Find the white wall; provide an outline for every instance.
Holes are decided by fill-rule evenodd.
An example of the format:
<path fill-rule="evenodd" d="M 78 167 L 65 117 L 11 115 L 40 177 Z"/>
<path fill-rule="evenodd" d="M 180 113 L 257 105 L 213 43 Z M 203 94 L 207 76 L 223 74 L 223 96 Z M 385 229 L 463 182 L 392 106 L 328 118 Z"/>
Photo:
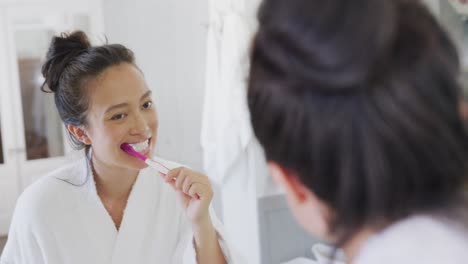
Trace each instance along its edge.
<path fill-rule="evenodd" d="M 423 3 L 424 1 L 435 14 L 439 14 L 440 8 L 440 0 L 424 0 Z"/>
<path fill-rule="evenodd" d="M 147 82 L 153 90 L 157 109 L 159 113 L 160 125 L 158 140 L 158 155 L 188 165 L 197 170 L 202 170 L 202 152 L 200 144 L 200 135 L 205 73 L 206 25 L 208 18 L 208 0 L 141 0 L 137 1 L 123 0 L 103 0 L 103 12 L 106 34 L 110 43 L 122 43 L 134 51 L 136 55 L 137 63 L 142 69 L 145 74 Z"/>

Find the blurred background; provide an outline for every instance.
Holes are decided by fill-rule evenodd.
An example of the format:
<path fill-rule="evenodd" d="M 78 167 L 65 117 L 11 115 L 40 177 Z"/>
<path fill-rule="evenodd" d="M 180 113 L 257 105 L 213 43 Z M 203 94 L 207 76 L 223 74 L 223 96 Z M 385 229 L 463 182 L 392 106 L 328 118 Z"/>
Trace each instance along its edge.
<path fill-rule="evenodd" d="M 39 88 L 43 81 L 40 70 L 51 37 L 61 32 L 79 29 L 89 33 L 94 44 L 111 43 L 121 43 L 132 49 L 153 93 L 160 120 L 157 154 L 167 159 L 173 160 L 204 172 L 210 177 L 216 188 L 214 206 L 235 245 L 249 263 L 281 263 L 297 257 L 311 257 L 311 246 L 318 240 L 307 236 L 294 223 L 281 193 L 272 183 L 267 173 L 263 154 L 251 131 L 245 99 L 245 88 L 248 69 L 248 48 L 256 27 L 255 14 L 260 0 L 44 0 L 0 0 L 0 238 L 0 251 L 5 240 L 16 200 L 26 187 L 46 173 L 81 155 L 70 148 L 51 96 L 41 92 Z M 424 0 L 457 41 L 464 68 L 468 70 L 468 5 L 454 0 Z M 468 83 L 468 75 L 463 74 L 462 83 Z"/>

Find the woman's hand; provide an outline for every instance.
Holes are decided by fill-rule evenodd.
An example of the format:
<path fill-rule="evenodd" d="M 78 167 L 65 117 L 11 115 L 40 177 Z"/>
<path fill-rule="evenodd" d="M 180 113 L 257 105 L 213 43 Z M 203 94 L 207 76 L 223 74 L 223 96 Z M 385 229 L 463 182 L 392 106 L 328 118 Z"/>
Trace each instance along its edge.
<path fill-rule="evenodd" d="M 207 176 L 184 167 L 180 167 L 169 171 L 166 175 L 161 174 L 165 181 L 171 185 L 177 193 L 180 201 L 186 213 L 192 224 L 194 238 L 197 254 L 197 263 L 207 263 L 214 264 L 216 263 L 225 264 L 226 260 L 219 244 L 216 231 L 211 221 L 209 213 L 209 208 L 213 195 L 213 191 L 211 185 Z"/>
<path fill-rule="evenodd" d="M 209 214 L 209 207 L 213 197 L 213 191 L 211 185 L 207 176 L 195 171 L 182 167 L 181 167 L 168 171 L 167 175 L 162 175 L 166 182 L 170 184 L 178 194 L 181 203 L 189 219 L 195 227 L 202 226 L 206 226 L 209 222 L 211 225 L 211 220 Z"/>

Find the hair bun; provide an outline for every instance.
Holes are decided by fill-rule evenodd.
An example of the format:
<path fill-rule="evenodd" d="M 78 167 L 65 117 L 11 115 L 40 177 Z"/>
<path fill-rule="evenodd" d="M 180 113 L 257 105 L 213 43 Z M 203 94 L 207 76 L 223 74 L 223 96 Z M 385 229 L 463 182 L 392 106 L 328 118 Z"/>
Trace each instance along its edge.
<path fill-rule="evenodd" d="M 63 33 L 58 36 L 53 37 L 46 56 L 46 61 L 42 68 L 42 74 L 45 79 L 44 83 L 41 88 L 45 92 L 45 85 L 50 91 L 55 93 L 59 88 L 59 84 L 60 78 L 65 67 L 67 67 L 72 60 L 91 47 L 90 41 L 84 32 L 80 31 L 75 31 L 69 34 Z"/>
<path fill-rule="evenodd" d="M 258 16 L 260 27 L 255 40 L 257 56 L 267 63 L 276 76 L 283 75 L 288 80 L 293 80 L 306 86 L 297 85 L 293 87 L 299 92 L 313 88 L 316 92 L 337 93 L 347 93 L 361 92 L 364 88 L 361 84 L 373 78 L 374 73 L 378 73 L 385 66 L 393 44 L 396 33 L 398 16 L 397 7 L 402 0 L 397 1 L 381 0 L 363 0 L 345 1 L 337 0 L 317 1 L 295 0 L 288 1 L 274 0 L 264 2 Z"/>

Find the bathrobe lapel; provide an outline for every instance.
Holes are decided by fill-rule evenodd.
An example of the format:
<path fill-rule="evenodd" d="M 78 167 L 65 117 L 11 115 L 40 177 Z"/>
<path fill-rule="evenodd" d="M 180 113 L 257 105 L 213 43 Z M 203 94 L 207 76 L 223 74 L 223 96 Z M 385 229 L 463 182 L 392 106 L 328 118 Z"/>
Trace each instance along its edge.
<path fill-rule="evenodd" d="M 91 170 L 89 167 L 82 167 L 89 170 L 81 175 L 87 175 L 87 180 L 83 188 L 78 188 L 82 193 L 83 201 L 78 204 L 81 213 L 79 214 L 80 220 L 83 224 L 87 233 L 88 240 L 93 250 L 98 250 L 102 252 L 108 252 L 107 256 L 111 256 L 111 252 L 113 251 L 115 243 L 118 233 L 112 220 L 105 208 L 97 193 L 95 182 Z M 109 263 L 110 259 L 106 261 Z"/>
<path fill-rule="evenodd" d="M 153 226 L 157 224 L 155 217 L 158 203 L 159 195 L 158 196 L 160 186 L 157 180 L 158 175 L 151 170 L 146 169 L 141 171 L 133 187 L 128 200 L 120 229 L 116 238 L 115 245 L 112 257 L 112 264 L 137 263 L 139 259 L 144 258 L 143 251 L 147 246 L 145 241 L 148 236 L 149 229 Z"/>

